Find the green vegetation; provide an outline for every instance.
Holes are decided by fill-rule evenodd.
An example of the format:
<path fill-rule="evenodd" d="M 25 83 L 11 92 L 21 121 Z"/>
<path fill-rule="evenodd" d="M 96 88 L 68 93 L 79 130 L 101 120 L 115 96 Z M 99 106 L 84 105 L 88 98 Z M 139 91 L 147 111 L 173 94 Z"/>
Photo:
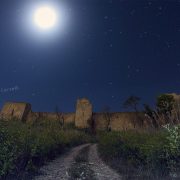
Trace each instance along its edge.
<path fill-rule="evenodd" d="M 145 113 L 152 121 L 152 125 L 156 128 L 160 128 L 161 126 L 160 124 L 163 122 L 167 123 L 166 124 L 170 123 L 173 124 L 177 124 L 179 121 L 179 111 L 176 106 L 177 104 L 177 103 L 174 98 L 173 95 L 165 94 L 161 94 L 161 95 L 157 97 L 156 102 L 155 109 L 152 109 L 149 105 L 145 104 L 144 105 Z M 175 111 L 174 112 L 174 113 L 171 112 Z M 177 116 L 174 116 L 175 115 Z"/>
<path fill-rule="evenodd" d="M 171 95 L 165 94 L 163 94 L 157 97 L 157 102 L 156 107 L 157 105 L 157 111 L 161 114 L 167 115 L 171 114 L 171 113 L 173 109 L 175 104 L 175 100 L 173 96 Z"/>
<path fill-rule="evenodd" d="M 99 152 L 102 157 L 107 163 L 118 171 L 127 179 L 161 179 L 170 176 L 177 176 L 177 172 L 179 172 L 180 168 L 180 127 L 171 127 L 168 125 L 165 130 L 153 132 L 146 133 L 128 132 L 119 132 L 99 133 Z"/>
<path fill-rule="evenodd" d="M 24 176 L 30 172 L 36 172 L 38 166 L 42 165 L 46 161 L 53 158 L 58 155 L 64 152 L 69 148 L 73 146 L 89 142 L 90 140 L 90 136 L 81 131 L 79 131 L 72 127 L 72 125 L 66 127 L 66 126 L 62 128 L 61 124 L 57 121 L 42 120 L 35 123 L 29 124 L 25 124 L 16 120 L 8 122 L 0 120 L 0 179 L 7 178 L 7 177 L 15 175 L 17 179 L 21 179 Z"/>

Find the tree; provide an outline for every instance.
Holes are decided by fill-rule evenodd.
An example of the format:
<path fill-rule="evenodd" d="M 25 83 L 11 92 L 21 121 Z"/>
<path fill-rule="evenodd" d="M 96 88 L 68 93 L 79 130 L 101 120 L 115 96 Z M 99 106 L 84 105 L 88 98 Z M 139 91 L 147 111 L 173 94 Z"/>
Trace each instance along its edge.
<path fill-rule="evenodd" d="M 131 109 L 135 110 L 135 112 L 138 112 L 138 107 L 140 100 L 140 98 L 136 96 L 132 96 L 134 95 L 130 96 L 123 104 L 123 107 L 127 109 L 129 108 L 133 108 Z"/>
<path fill-rule="evenodd" d="M 88 124 L 90 128 L 91 133 L 94 135 L 96 134 L 96 129 L 95 118 L 95 114 L 93 113 L 91 118 L 89 119 L 88 120 Z"/>
<path fill-rule="evenodd" d="M 144 118 L 141 117 L 143 116 L 139 113 L 138 106 L 141 99 L 139 97 L 131 95 L 132 96 L 128 97 L 128 99 L 123 103 L 123 107 L 126 109 L 133 109 L 135 111 L 136 119 L 138 120 L 137 123 L 141 122 L 140 123 L 140 126 L 143 127 L 144 122 Z M 134 129 L 136 125 L 136 120 L 134 119 L 133 121 L 134 125 Z"/>
<path fill-rule="evenodd" d="M 55 112 L 57 116 L 57 120 L 58 120 L 61 127 L 64 128 L 64 118 L 63 113 L 59 112 L 59 109 L 57 105 L 55 108 Z"/>
<path fill-rule="evenodd" d="M 159 126 L 158 117 L 158 113 L 157 115 L 156 111 L 152 110 L 149 105 L 145 104 L 144 103 L 145 115 L 151 119 L 152 121 L 152 123 L 153 127 L 158 128 Z"/>
<path fill-rule="evenodd" d="M 171 115 L 173 109 L 175 104 L 175 100 L 173 96 L 168 94 L 163 94 L 159 96 L 158 95 L 157 101 L 157 105 L 156 103 L 158 113 L 166 115 Z"/>
<path fill-rule="evenodd" d="M 107 122 L 107 131 L 111 131 L 110 122 L 111 124 L 111 116 L 110 112 L 111 108 L 109 106 L 105 106 L 103 109 L 103 113 L 105 118 Z"/>
<path fill-rule="evenodd" d="M 148 105 L 144 105 L 145 111 L 145 113 L 152 121 L 153 126 L 157 128 L 159 127 L 161 123 L 174 123 L 174 117 L 172 116 L 172 112 L 174 108 L 175 102 L 175 100 L 173 96 L 168 94 L 163 94 L 157 97 L 155 110 L 151 109 Z"/>
<path fill-rule="evenodd" d="M 157 103 L 156 105 L 157 107 L 157 111 L 160 116 L 164 118 L 161 118 L 167 123 L 173 123 L 174 119 L 172 116 L 172 110 L 174 109 L 175 101 L 175 100 L 173 96 L 168 94 L 164 94 L 160 95 L 157 99 Z"/>

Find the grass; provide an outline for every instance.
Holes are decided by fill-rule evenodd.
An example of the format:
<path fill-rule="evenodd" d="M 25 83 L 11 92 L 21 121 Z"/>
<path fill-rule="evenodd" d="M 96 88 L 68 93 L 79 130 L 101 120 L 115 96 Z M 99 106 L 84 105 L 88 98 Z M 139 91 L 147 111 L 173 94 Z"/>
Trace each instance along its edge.
<path fill-rule="evenodd" d="M 70 147 L 89 142 L 91 141 L 91 137 L 87 134 L 81 131 L 76 130 L 72 126 L 66 126 L 63 128 L 57 121 L 43 120 L 31 124 L 27 124 L 20 122 L 16 120 L 10 122 L 1 120 L 0 123 L 0 179 L 3 179 L 13 177 L 12 179 L 22 179 L 30 172 L 36 172 L 39 166 L 50 159 L 52 159 L 58 155 L 66 151 Z"/>
<path fill-rule="evenodd" d="M 47 161 L 54 158 L 74 146 L 95 141 L 97 140 L 99 143 L 98 149 L 103 160 L 123 175 L 124 179 L 166 179 L 177 176 L 178 172 L 180 172 L 180 129 L 167 127 L 168 131 L 160 131 L 141 133 L 131 131 L 125 132 L 99 132 L 96 138 L 92 139 L 92 138 L 88 130 L 80 131 L 75 128 L 73 124 L 62 127 L 62 124 L 57 121 L 42 120 L 29 124 L 22 123 L 16 120 L 12 121 L 6 121 L 0 120 L 0 179 L 28 179 L 29 175 L 37 172 L 38 168 Z M 93 179 L 93 173 L 88 166 L 87 158 L 88 152 L 88 148 L 84 148 L 76 158 L 75 163 L 72 167 L 71 175 L 75 178 L 82 176 L 88 176 Z"/>
<path fill-rule="evenodd" d="M 104 161 L 109 164 L 112 168 L 116 169 L 119 173 L 123 175 L 125 179 L 163 179 L 169 178 L 172 173 L 173 169 L 173 175 L 177 176 L 176 172 L 179 172 L 180 158 L 180 146 L 177 150 L 175 154 L 172 154 L 168 147 L 172 145 L 168 140 L 168 133 L 164 131 L 159 131 L 151 133 L 140 133 L 129 131 L 127 132 L 112 132 L 106 133 L 104 132 L 99 134 L 98 138 L 99 144 L 99 150 L 100 154 Z"/>

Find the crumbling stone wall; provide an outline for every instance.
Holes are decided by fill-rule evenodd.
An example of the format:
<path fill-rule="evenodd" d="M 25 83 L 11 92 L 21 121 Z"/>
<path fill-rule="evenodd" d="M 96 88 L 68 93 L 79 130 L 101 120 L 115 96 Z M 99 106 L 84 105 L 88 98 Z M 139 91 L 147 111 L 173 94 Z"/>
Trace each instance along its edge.
<path fill-rule="evenodd" d="M 124 130 L 122 131 L 131 130 L 140 130 L 144 128 L 147 129 L 147 128 L 151 128 L 151 121 L 146 117 L 144 113 L 138 113 L 138 114 L 134 112 L 119 112 L 115 113 L 109 113 L 110 123 L 110 125 L 107 118 L 106 119 L 104 113 L 94 113 L 93 118 L 94 116 L 95 122 L 95 126 L 96 130 L 106 130 L 119 131 Z"/>
<path fill-rule="evenodd" d="M 175 102 L 175 106 L 173 112 L 176 117 L 177 115 L 179 119 L 180 117 L 180 95 L 178 95 L 174 93 L 168 95 L 172 95 L 174 98 Z"/>
<path fill-rule="evenodd" d="M 40 112 L 32 112 L 31 107 L 32 106 L 28 103 L 20 103 L 8 102 L 6 103 L 5 103 L 0 113 L 0 118 L 2 119 L 9 120 L 15 118 L 21 121 L 31 122 L 33 121 L 37 121 L 41 119 L 56 120 L 63 120 L 64 123 L 74 123 L 75 121 L 75 113 L 58 113 Z"/>
<path fill-rule="evenodd" d="M 92 120 L 92 105 L 88 99 L 84 98 L 83 99 L 79 99 L 77 100 L 76 109 L 75 122 L 75 126 L 79 128 L 89 128 Z"/>
<path fill-rule="evenodd" d="M 28 115 L 31 110 L 31 105 L 27 103 L 19 103 L 11 102 L 7 102 L 3 107 L 0 114 L 0 118 L 6 119 L 10 119 L 14 118 L 18 119 L 22 121 L 25 121 Z"/>
<path fill-rule="evenodd" d="M 153 127 L 151 119 L 149 119 L 144 113 L 126 112 L 108 113 L 109 118 L 106 118 L 106 114 L 104 113 L 93 113 L 93 110 L 92 105 L 88 99 L 84 98 L 77 100 L 76 108 L 76 112 L 74 113 L 58 113 L 36 112 L 32 112 L 31 109 L 31 105 L 27 103 L 13 103 L 9 102 L 4 105 L 2 109 L 0 114 L 0 118 L 8 119 L 15 118 L 19 119 L 19 120 L 28 122 L 37 121 L 42 119 L 55 120 L 63 120 L 64 124 L 70 123 L 74 123 L 77 128 L 91 128 L 93 124 L 93 126 L 94 130 L 110 130 L 114 131 L 129 130 L 145 130 Z M 180 102 L 180 96 L 175 94 L 174 97 L 175 97 L 177 102 Z M 166 122 L 160 122 L 162 126 Z M 178 106 L 178 110 L 180 109 Z"/>
<path fill-rule="evenodd" d="M 73 123 L 75 123 L 75 113 L 57 113 L 41 112 L 32 112 L 28 114 L 27 119 L 26 121 L 29 122 L 36 121 L 44 119 L 50 120 L 54 121 L 52 120 L 58 120 L 64 122 L 64 124 Z"/>

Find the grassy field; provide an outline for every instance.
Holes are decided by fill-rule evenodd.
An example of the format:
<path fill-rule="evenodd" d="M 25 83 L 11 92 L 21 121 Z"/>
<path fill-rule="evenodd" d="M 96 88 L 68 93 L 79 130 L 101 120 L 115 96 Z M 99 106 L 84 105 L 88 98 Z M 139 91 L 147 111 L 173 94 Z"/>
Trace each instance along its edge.
<path fill-rule="evenodd" d="M 49 160 L 65 152 L 70 148 L 74 146 L 95 141 L 99 142 L 99 152 L 104 161 L 118 171 L 126 179 L 166 179 L 178 176 L 178 172 L 180 172 L 180 127 L 171 127 L 167 126 L 165 130 L 144 133 L 132 132 L 133 131 L 121 132 L 98 132 L 96 138 L 91 136 L 88 131 L 78 131 L 72 124 L 62 127 L 62 124 L 57 121 L 41 120 L 35 123 L 27 124 L 15 120 L 10 122 L 0 120 L 0 179 L 14 177 L 17 179 L 26 179 L 31 174 L 36 173 L 39 167 Z M 88 161 L 86 148 L 82 154 L 84 159 L 80 165 Z M 75 173 L 78 167 L 74 167 L 74 171 Z M 78 163 L 78 156 L 75 163 Z M 82 170 L 85 166 L 80 166 Z M 91 171 L 87 169 L 87 173 Z"/>
<path fill-rule="evenodd" d="M 15 175 L 17 179 L 27 175 L 29 171 L 30 172 L 36 172 L 39 166 L 40 166 L 46 161 L 53 158 L 62 153 L 68 150 L 70 147 L 89 142 L 92 140 L 89 135 L 77 130 L 71 126 L 66 127 L 62 128 L 62 125 L 56 121 L 43 120 L 33 124 L 25 124 L 21 122 L 15 121 L 6 122 L 1 120 L 0 123 L 0 179 L 12 177 Z"/>
<path fill-rule="evenodd" d="M 99 150 L 100 154 L 104 161 L 123 175 L 125 180 L 126 179 L 168 179 L 172 177 L 176 178 L 178 176 L 178 172 L 180 172 L 180 129 L 176 128 L 169 128 L 168 130 L 164 130 L 160 131 L 144 133 L 130 132 L 118 132 L 100 133 L 98 138 L 99 144 Z"/>

